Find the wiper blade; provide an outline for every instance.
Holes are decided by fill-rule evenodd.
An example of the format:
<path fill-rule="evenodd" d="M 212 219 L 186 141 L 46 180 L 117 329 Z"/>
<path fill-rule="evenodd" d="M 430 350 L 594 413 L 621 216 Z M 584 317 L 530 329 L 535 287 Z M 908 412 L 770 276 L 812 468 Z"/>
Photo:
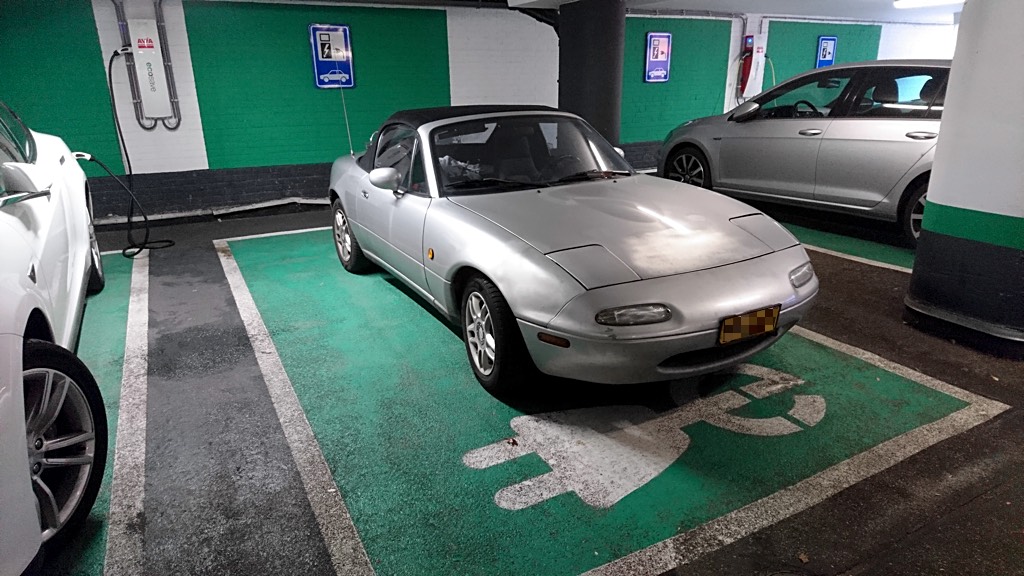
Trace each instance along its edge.
<path fill-rule="evenodd" d="M 475 180 L 465 180 L 447 184 L 446 188 L 450 190 L 460 190 L 499 186 L 500 187 L 512 186 L 529 187 L 548 186 L 547 183 L 540 182 L 540 183 L 489 177 Z"/>
<path fill-rule="evenodd" d="M 568 175 L 551 182 L 552 184 L 599 179 L 606 179 L 618 176 L 631 176 L 631 172 L 619 170 L 589 170 Z"/>

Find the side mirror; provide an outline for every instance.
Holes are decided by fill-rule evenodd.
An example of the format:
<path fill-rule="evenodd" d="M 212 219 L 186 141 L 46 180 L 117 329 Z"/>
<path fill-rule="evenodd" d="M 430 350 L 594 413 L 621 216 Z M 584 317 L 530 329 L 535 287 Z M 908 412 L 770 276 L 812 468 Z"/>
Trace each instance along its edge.
<path fill-rule="evenodd" d="M 625 151 L 622 149 L 618 147 L 614 147 L 614 149 L 621 157 L 625 158 Z"/>
<path fill-rule="evenodd" d="M 45 170 L 35 165 L 26 163 L 7 162 L 0 165 L 0 207 L 6 206 L 27 200 L 40 197 L 49 197 L 52 184 L 52 178 Z"/>
<path fill-rule="evenodd" d="M 755 117 L 760 109 L 760 105 L 758 103 L 751 101 L 747 101 L 735 108 L 728 119 L 729 121 L 742 122 L 749 120 Z"/>
<path fill-rule="evenodd" d="M 378 188 L 393 191 L 398 191 L 401 181 L 401 174 L 394 168 L 388 167 L 373 169 L 369 174 L 369 180 L 371 184 Z"/>

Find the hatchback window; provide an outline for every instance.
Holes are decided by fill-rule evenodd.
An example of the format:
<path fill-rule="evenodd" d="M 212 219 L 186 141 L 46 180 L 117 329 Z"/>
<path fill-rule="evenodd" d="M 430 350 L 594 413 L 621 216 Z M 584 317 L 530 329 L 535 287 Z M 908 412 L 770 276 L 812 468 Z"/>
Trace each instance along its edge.
<path fill-rule="evenodd" d="M 945 87 L 948 71 L 944 69 L 887 68 L 874 71 L 867 75 L 856 91 L 850 116 L 868 118 L 909 119 L 939 119 L 944 105 Z"/>
<path fill-rule="evenodd" d="M 829 73 L 818 74 L 780 86 L 757 100 L 761 107 L 759 114 L 760 118 L 799 118 L 834 117 L 841 113 L 843 97 L 851 79 L 851 71 L 837 71 Z"/>
<path fill-rule="evenodd" d="M 5 143 L 8 147 L 13 144 L 15 159 L 20 162 L 35 162 L 35 144 L 31 133 L 16 114 L 4 103 L 0 101 L 0 137 L 7 138 Z M 8 150 L 4 155 L 10 155 L 12 151 Z"/>
<path fill-rule="evenodd" d="M 13 162 L 21 162 L 23 161 L 17 147 L 7 138 L 4 135 L 0 134 L 0 163 Z"/>

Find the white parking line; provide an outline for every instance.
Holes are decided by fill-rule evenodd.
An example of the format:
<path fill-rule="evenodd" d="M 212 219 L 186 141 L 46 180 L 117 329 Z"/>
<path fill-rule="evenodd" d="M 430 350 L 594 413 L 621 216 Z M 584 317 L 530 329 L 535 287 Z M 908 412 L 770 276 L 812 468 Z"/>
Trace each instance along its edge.
<path fill-rule="evenodd" d="M 374 571 L 344 502 L 283 366 L 279 355 L 245 282 L 226 240 L 215 240 L 214 243 L 276 412 L 280 422 L 336 573 L 340 576 L 373 575 Z M 258 237 L 286 234 L 288 232 L 251 236 Z"/>
<path fill-rule="evenodd" d="M 143 512 L 145 473 L 147 391 L 148 373 L 148 303 L 149 269 L 148 252 L 144 251 L 134 259 L 132 272 L 125 347 L 109 511 L 104 572 L 105 576 L 128 576 L 143 574 L 144 521 Z"/>
<path fill-rule="evenodd" d="M 888 468 L 941 441 L 966 431 L 1010 408 L 1006 405 L 966 391 L 866 351 L 796 326 L 793 333 L 857 358 L 922 385 L 969 403 L 966 407 L 939 420 L 912 430 L 867 450 L 782 490 L 693 529 L 589 571 L 587 576 L 630 576 L 659 574 L 687 563 L 820 503 L 835 494 Z"/>
<path fill-rule="evenodd" d="M 249 235 L 219 239 L 214 241 L 215 245 L 219 242 L 224 243 L 246 239 L 262 238 L 298 234 L 315 231 L 330 230 L 330 226 L 324 227 L 315 227 L 302 229 L 273 232 Z"/>
<path fill-rule="evenodd" d="M 811 245 L 803 244 L 805 249 L 853 261 L 860 263 L 910 274 L 912 269 L 856 256 Z"/>

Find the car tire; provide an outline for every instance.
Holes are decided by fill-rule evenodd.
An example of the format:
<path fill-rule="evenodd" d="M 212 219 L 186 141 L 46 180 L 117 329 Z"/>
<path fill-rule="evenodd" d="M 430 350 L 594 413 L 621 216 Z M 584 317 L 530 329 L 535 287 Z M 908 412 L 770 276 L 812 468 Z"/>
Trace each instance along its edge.
<path fill-rule="evenodd" d="M 26 340 L 23 354 L 23 371 L 26 429 L 29 440 L 29 472 L 39 511 L 44 545 L 59 548 L 64 539 L 82 525 L 95 502 L 103 477 L 107 459 L 107 421 L 102 396 L 95 380 L 87 368 L 74 354 L 54 344 L 37 340 Z M 49 398 L 48 405 L 60 397 L 55 412 L 46 417 L 40 416 L 49 412 L 41 409 L 43 397 Z M 88 460 L 88 464 L 65 464 L 71 460 Z M 57 460 L 62 459 L 65 465 L 53 465 Z M 48 498 L 47 491 L 55 498 Z"/>
<path fill-rule="evenodd" d="M 708 189 L 712 188 L 710 165 L 705 155 L 697 148 L 690 146 L 686 146 L 672 153 L 666 163 L 663 174 L 665 178 Z"/>
<path fill-rule="evenodd" d="M 91 193 L 87 193 L 87 207 L 89 218 L 89 222 L 88 226 L 90 246 L 90 255 L 91 263 L 87 283 L 87 295 L 93 295 L 97 294 L 103 290 L 105 286 L 105 276 L 103 268 L 102 259 L 95 230 L 93 206 Z"/>
<path fill-rule="evenodd" d="M 470 365 L 479 383 L 491 393 L 505 392 L 520 385 L 536 371 L 527 350 L 515 318 L 507 302 L 494 284 L 484 276 L 475 276 L 468 281 L 462 295 L 460 317 L 463 336 Z"/>
<path fill-rule="evenodd" d="M 360 273 L 369 268 L 370 263 L 362 251 L 351 228 L 350 222 L 340 200 L 336 199 L 332 204 L 333 217 L 332 228 L 334 239 L 334 244 L 338 258 L 345 269 L 352 273 Z"/>
<path fill-rule="evenodd" d="M 900 223 L 905 241 L 911 247 L 916 248 L 923 221 L 923 212 L 927 202 L 927 198 L 928 182 L 926 181 L 917 186 L 908 193 L 907 200 L 903 204 L 900 215 Z"/>

